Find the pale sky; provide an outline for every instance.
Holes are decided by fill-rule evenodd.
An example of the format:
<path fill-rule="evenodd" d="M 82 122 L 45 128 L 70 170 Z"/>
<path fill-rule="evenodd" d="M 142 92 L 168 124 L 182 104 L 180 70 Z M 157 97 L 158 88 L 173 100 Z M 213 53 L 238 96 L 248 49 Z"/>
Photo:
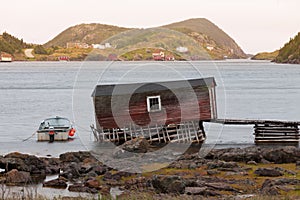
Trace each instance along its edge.
<path fill-rule="evenodd" d="M 101 0 L 24 0 L 0 0 L 1 5 L 0 18 L 0 33 L 5 31 L 18 37 L 29 43 L 45 43 L 67 28 L 71 26 L 83 23 L 100 23 L 127 27 L 148 28 L 167 24 L 191 18 L 207 18 L 231 36 L 246 53 L 255 53 L 265 51 L 273 51 L 281 47 L 300 31 L 300 0 L 150 0 L 109 0 L 105 1 Z"/>

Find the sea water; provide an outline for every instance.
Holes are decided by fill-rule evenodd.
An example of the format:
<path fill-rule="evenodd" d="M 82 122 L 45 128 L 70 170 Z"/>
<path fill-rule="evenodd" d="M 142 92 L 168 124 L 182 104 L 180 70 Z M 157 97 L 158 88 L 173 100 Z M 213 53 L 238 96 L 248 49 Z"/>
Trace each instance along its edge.
<path fill-rule="evenodd" d="M 279 64 L 263 61 L 239 60 L 225 60 L 227 61 L 159 62 L 22 62 L 0 63 L 0 154 L 16 151 L 43 156 L 55 156 L 68 151 L 88 150 L 94 147 L 94 140 L 89 126 L 95 123 L 91 95 L 96 84 L 161 81 L 174 80 L 183 80 L 195 78 L 215 77 L 217 84 L 216 92 L 219 118 L 240 119 L 264 119 L 300 121 L 300 65 Z M 254 145 L 253 126 L 226 126 L 208 123 L 204 125 L 207 132 L 207 140 L 205 144 L 230 147 L 237 146 Z M 54 116 L 61 116 L 69 118 L 76 126 L 77 134 L 74 141 L 49 143 L 45 142 L 37 142 L 34 134 L 42 120 Z"/>

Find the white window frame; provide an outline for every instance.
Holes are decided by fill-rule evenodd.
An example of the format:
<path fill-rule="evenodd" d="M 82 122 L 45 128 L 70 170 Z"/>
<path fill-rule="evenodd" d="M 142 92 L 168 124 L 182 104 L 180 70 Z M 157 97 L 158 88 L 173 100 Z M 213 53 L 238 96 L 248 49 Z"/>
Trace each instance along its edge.
<path fill-rule="evenodd" d="M 148 112 L 157 112 L 161 111 L 161 100 L 160 95 L 156 96 L 148 96 L 147 99 L 147 108 Z M 158 104 L 159 102 L 158 107 L 160 108 L 153 110 L 151 110 L 150 103 L 150 99 L 158 99 Z"/>

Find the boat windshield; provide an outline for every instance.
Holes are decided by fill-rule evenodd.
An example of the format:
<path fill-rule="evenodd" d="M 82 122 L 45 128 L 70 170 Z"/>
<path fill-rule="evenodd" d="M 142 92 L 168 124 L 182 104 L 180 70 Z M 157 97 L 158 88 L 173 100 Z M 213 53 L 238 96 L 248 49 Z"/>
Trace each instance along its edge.
<path fill-rule="evenodd" d="M 49 118 L 51 119 L 47 119 L 42 122 L 39 128 L 40 130 L 42 129 L 46 129 L 50 127 L 55 127 L 53 128 L 59 127 L 63 127 L 67 128 L 71 126 L 71 124 L 69 120 L 64 118 Z"/>

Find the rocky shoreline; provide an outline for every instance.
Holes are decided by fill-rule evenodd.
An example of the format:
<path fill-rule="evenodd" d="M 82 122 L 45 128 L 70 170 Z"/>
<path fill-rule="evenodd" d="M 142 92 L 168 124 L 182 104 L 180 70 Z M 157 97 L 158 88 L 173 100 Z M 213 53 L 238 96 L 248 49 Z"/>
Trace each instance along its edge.
<path fill-rule="evenodd" d="M 37 177 L 43 182 L 43 187 L 48 187 L 62 189 L 67 189 L 71 192 L 78 192 L 94 194 L 99 194 L 110 198 L 111 194 L 111 190 L 116 188 L 120 191 L 118 199 L 137 199 L 141 198 L 152 199 L 193 199 L 198 198 L 233 199 L 256 198 L 262 196 L 273 196 L 272 199 L 277 198 L 288 197 L 292 199 L 300 199 L 300 149 L 292 146 L 270 148 L 253 146 L 246 148 L 212 149 L 209 153 L 202 157 L 197 153 L 181 155 L 177 160 L 166 166 L 163 162 L 158 162 L 146 163 L 144 167 L 150 168 L 161 166 L 159 170 L 150 172 L 135 173 L 123 171 L 118 171 L 104 164 L 91 152 L 70 152 L 62 154 L 57 158 L 43 158 L 32 155 L 18 153 L 18 152 L 8 154 L 0 157 L 0 167 L 3 171 L 0 177 L 1 184 L 8 185 L 25 185 L 38 183 Z M 58 178 L 48 181 L 44 181 L 47 175 L 58 175 Z M 121 163 L 125 158 L 119 158 Z"/>

